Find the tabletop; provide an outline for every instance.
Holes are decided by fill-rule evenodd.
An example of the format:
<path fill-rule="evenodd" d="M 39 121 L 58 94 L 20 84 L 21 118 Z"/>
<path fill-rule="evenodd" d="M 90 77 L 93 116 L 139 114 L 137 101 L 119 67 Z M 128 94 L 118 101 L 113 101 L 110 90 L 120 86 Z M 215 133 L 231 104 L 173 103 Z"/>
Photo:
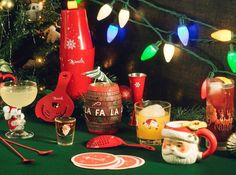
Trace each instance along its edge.
<path fill-rule="evenodd" d="M 88 132 L 84 121 L 81 117 L 77 119 L 77 123 L 74 144 L 71 146 L 60 146 L 56 144 L 55 127 L 53 123 L 47 123 L 35 118 L 27 118 L 26 130 L 32 130 L 35 134 L 34 138 L 23 140 L 14 140 L 20 143 L 39 149 L 45 150 L 54 149 L 54 154 L 43 156 L 37 155 L 37 153 L 18 147 L 14 147 L 26 157 L 35 159 L 35 164 L 22 164 L 20 158 L 16 155 L 7 147 L 2 143 L 0 146 L 0 174 L 6 174 L 10 175 L 15 174 L 35 174 L 33 175 L 52 174 L 62 175 L 66 174 L 75 175 L 84 175 L 91 174 L 102 175 L 111 174 L 115 175 L 118 174 L 129 175 L 133 174 L 140 175 L 146 174 L 150 175 L 167 174 L 195 175 L 215 174 L 213 175 L 222 174 L 235 174 L 236 170 L 236 159 L 227 153 L 225 152 L 217 152 L 213 155 L 192 165 L 176 165 L 168 164 L 161 158 L 161 149 L 158 145 L 156 151 L 150 151 L 140 148 L 135 148 L 122 146 L 106 149 L 87 149 L 85 145 L 87 141 L 96 136 Z M 122 154 L 138 156 L 145 160 L 145 164 L 142 166 L 137 168 L 124 170 L 94 170 L 84 169 L 74 166 L 70 159 L 75 155 L 87 152 L 104 152 L 118 155 Z M 135 128 L 128 126 L 126 121 L 123 121 L 118 132 L 115 135 L 120 137 L 129 143 L 137 143 L 136 138 Z M 7 130 L 7 122 L 2 117 L 0 120 L 0 134 L 2 137 Z"/>

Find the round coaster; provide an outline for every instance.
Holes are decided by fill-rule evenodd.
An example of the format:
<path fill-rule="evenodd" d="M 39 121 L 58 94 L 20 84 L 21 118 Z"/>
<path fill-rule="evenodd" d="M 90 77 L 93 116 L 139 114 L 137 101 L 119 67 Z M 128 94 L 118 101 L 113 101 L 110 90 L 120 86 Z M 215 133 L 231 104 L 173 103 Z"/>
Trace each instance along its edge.
<path fill-rule="evenodd" d="M 82 168 L 91 169 L 98 170 L 113 169 L 111 168 L 116 167 L 122 164 L 123 164 L 124 160 L 119 158 L 118 158 L 117 162 L 115 162 L 105 165 L 101 165 L 95 166 L 97 165 L 91 166 L 86 166 L 79 164 L 78 164 L 74 162 L 74 165 L 79 167 Z"/>
<path fill-rule="evenodd" d="M 134 156 L 124 155 L 117 155 L 119 158 L 124 160 L 124 163 L 120 164 L 119 166 L 111 168 L 109 169 L 115 170 L 119 170 L 133 168 L 138 167 L 140 163 L 140 159 L 138 159 Z"/>
<path fill-rule="evenodd" d="M 112 164 L 118 161 L 119 159 L 118 157 L 112 154 L 99 152 L 87 152 L 89 153 L 84 153 L 76 155 L 71 158 L 71 161 L 75 164 L 83 166 L 105 166 L 111 164 Z"/>

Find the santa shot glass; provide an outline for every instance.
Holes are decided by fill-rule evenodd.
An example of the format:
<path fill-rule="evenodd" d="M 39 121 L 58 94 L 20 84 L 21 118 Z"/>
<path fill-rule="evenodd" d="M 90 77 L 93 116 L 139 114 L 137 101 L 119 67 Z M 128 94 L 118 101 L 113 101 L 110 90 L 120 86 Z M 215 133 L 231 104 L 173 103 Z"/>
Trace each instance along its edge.
<path fill-rule="evenodd" d="M 161 145 L 162 141 L 162 137 L 161 132 L 164 127 L 166 123 L 170 121 L 171 105 L 170 103 L 163 101 L 148 100 L 146 101 L 142 101 L 135 103 L 134 108 L 135 106 L 136 127 L 137 138 L 140 144 L 157 145 Z"/>
<path fill-rule="evenodd" d="M 76 118 L 72 117 L 58 117 L 56 118 L 55 119 L 56 135 L 57 139 L 57 143 L 58 145 L 67 146 L 72 145 L 73 143 L 75 131 L 76 122 Z"/>

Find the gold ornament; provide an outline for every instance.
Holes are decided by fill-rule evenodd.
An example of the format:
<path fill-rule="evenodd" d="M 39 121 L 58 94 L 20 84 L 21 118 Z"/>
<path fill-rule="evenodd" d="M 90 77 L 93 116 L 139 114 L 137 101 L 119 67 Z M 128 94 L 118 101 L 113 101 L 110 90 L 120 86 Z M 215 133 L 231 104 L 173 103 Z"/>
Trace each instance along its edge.
<path fill-rule="evenodd" d="M 53 25 L 51 25 L 51 26 L 44 30 L 43 33 L 43 37 L 44 35 L 47 39 L 46 38 L 47 43 L 51 42 L 52 43 L 56 42 L 55 41 L 60 39 L 60 33 L 56 31 L 56 27 Z"/>
<path fill-rule="evenodd" d="M 236 133 L 232 133 L 234 134 L 230 134 L 232 135 L 228 138 L 226 146 L 227 150 L 231 153 L 236 156 Z"/>
<path fill-rule="evenodd" d="M 14 6 L 14 2 L 11 0 L 2 0 L 0 3 L 0 9 L 7 10 L 11 10 Z"/>
<path fill-rule="evenodd" d="M 30 9 L 26 11 L 26 14 L 28 18 L 28 21 L 31 22 L 37 21 L 41 19 L 42 18 L 41 16 L 41 12 L 43 8 L 43 3 L 42 2 L 38 3 L 31 3 L 28 8 Z"/>

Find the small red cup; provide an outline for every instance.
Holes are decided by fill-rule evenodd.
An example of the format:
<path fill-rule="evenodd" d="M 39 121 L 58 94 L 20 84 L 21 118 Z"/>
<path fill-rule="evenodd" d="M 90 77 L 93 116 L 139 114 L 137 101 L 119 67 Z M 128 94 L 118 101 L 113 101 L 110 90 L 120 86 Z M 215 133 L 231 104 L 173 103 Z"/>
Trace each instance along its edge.
<path fill-rule="evenodd" d="M 132 73 L 128 74 L 130 86 L 132 94 L 133 102 L 134 103 L 141 101 L 142 101 L 143 97 L 144 88 L 145 84 L 145 80 L 147 75 L 143 73 Z M 134 112 L 133 112 L 129 122 L 130 127 L 131 126 L 136 126 L 136 121 Z"/>

